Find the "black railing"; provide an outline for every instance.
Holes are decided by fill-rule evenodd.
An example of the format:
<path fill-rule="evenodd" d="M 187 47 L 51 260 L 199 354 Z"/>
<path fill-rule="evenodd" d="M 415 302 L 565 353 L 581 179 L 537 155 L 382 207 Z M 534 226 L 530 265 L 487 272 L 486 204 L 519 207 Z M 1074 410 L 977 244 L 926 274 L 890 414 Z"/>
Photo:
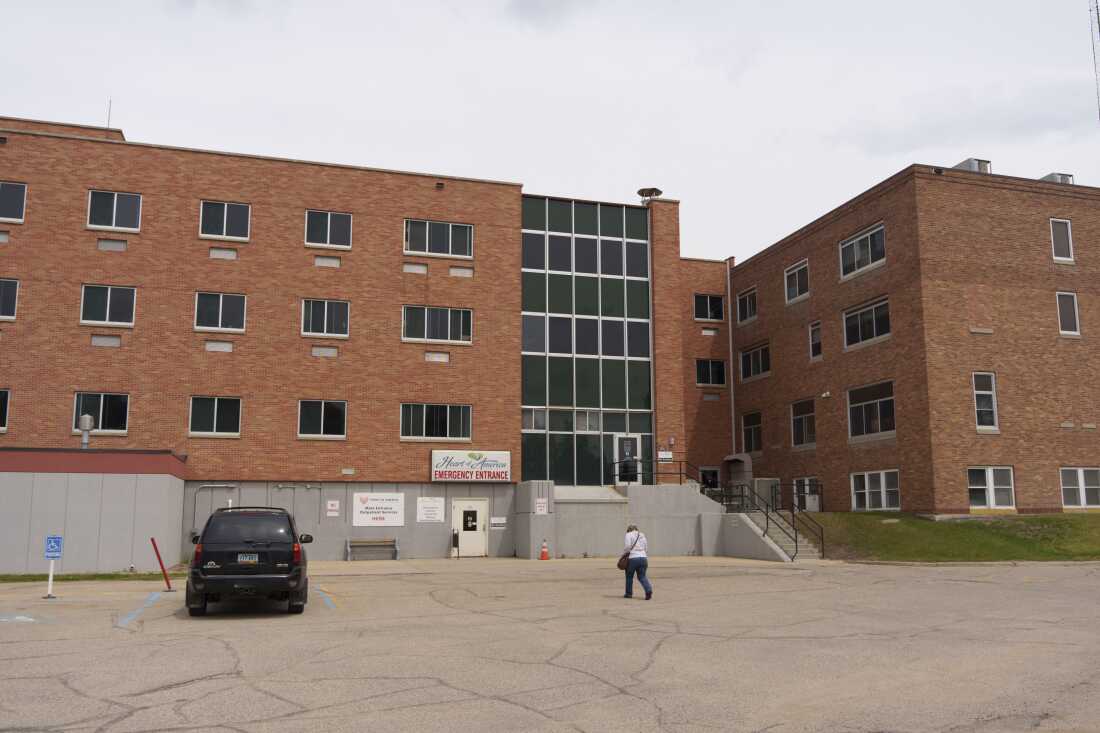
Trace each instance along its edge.
<path fill-rule="evenodd" d="M 792 560 L 797 557 L 801 545 L 806 541 L 801 535 L 808 535 L 811 541 L 819 548 L 822 558 L 825 558 L 825 546 L 824 529 L 821 524 L 814 520 L 798 501 L 792 501 L 787 508 L 773 504 L 747 484 L 738 484 L 717 488 L 706 488 L 700 489 L 707 497 L 722 504 L 728 512 L 755 512 L 762 516 L 764 526 L 760 528 L 765 536 L 784 536 L 793 544 Z M 782 501 L 783 488 L 794 488 L 793 484 L 778 486 L 778 490 L 773 493 L 773 501 L 777 504 Z M 820 489 L 821 485 L 817 483 L 815 488 Z"/>
<path fill-rule="evenodd" d="M 662 482 L 658 479 L 675 477 L 675 481 L 668 480 L 664 483 L 674 483 L 683 484 L 687 480 L 701 482 L 699 469 L 691 463 L 685 460 L 624 459 L 620 461 L 609 462 L 613 482 L 617 484 L 645 484 L 650 485 Z"/>

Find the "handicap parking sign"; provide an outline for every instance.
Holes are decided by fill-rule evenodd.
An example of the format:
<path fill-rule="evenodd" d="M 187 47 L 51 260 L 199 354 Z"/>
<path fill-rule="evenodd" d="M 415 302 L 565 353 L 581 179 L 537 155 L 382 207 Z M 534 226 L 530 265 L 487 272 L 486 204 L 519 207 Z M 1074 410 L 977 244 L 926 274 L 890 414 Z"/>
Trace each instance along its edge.
<path fill-rule="evenodd" d="M 63 550 L 63 537 L 59 535 L 46 536 L 45 543 L 45 559 L 50 560 L 61 559 Z"/>

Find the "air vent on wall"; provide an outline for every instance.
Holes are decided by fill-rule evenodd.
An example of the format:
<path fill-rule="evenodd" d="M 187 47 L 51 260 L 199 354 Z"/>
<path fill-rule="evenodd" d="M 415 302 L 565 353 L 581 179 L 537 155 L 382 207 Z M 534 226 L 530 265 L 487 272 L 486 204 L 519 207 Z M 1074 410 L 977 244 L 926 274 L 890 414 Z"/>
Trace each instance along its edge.
<path fill-rule="evenodd" d="M 1074 185 L 1074 178 L 1073 174 L 1053 172 L 1042 177 L 1040 180 L 1050 182 Z"/>
<path fill-rule="evenodd" d="M 991 173 L 991 164 L 989 160 L 974 158 L 969 158 L 953 166 L 954 169 L 965 170 L 973 172 L 988 174 Z"/>

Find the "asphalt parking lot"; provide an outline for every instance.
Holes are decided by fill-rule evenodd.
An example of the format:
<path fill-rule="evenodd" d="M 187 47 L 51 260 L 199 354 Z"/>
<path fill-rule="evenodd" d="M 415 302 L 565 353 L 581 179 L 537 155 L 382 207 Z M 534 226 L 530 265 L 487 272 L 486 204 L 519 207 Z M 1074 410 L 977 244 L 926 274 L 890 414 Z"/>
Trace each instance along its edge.
<path fill-rule="evenodd" d="M 135 731 L 193 730 L 312 731 L 1096 731 L 1100 725 L 1100 564 L 928 567 L 851 565 L 827 562 L 791 565 L 712 558 L 655 558 L 651 564 L 654 600 L 625 600 L 614 560 L 482 560 L 312 564 L 311 602 L 302 616 L 288 615 L 284 606 L 211 606 L 210 617 L 189 618 L 180 593 L 159 593 L 159 584 L 141 581 L 62 583 L 56 600 L 43 601 L 43 583 L 0 585 L 0 730 Z"/>

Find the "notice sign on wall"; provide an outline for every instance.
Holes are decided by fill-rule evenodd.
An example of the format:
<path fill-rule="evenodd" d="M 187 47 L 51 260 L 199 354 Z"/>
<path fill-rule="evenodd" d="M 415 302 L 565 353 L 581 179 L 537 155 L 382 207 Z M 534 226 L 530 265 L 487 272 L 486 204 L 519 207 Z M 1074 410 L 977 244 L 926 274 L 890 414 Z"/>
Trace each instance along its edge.
<path fill-rule="evenodd" d="M 436 522 L 440 523 L 444 522 L 445 516 L 445 503 L 443 497 L 417 497 L 417 522 Z"/>
<path fill-rule="evenodd" d="M 404 493 L 356 493 L 353 497 L 353 526 L 365 527 L 370 526 L 404 526 Z"/>
<path fill-rule="evenodd" d="M 431 481 L 471 482 L 491 482 L 495 481 L 506 482 L 511 481 L 510 451 L 470 451 L 432 450 Z"/>

